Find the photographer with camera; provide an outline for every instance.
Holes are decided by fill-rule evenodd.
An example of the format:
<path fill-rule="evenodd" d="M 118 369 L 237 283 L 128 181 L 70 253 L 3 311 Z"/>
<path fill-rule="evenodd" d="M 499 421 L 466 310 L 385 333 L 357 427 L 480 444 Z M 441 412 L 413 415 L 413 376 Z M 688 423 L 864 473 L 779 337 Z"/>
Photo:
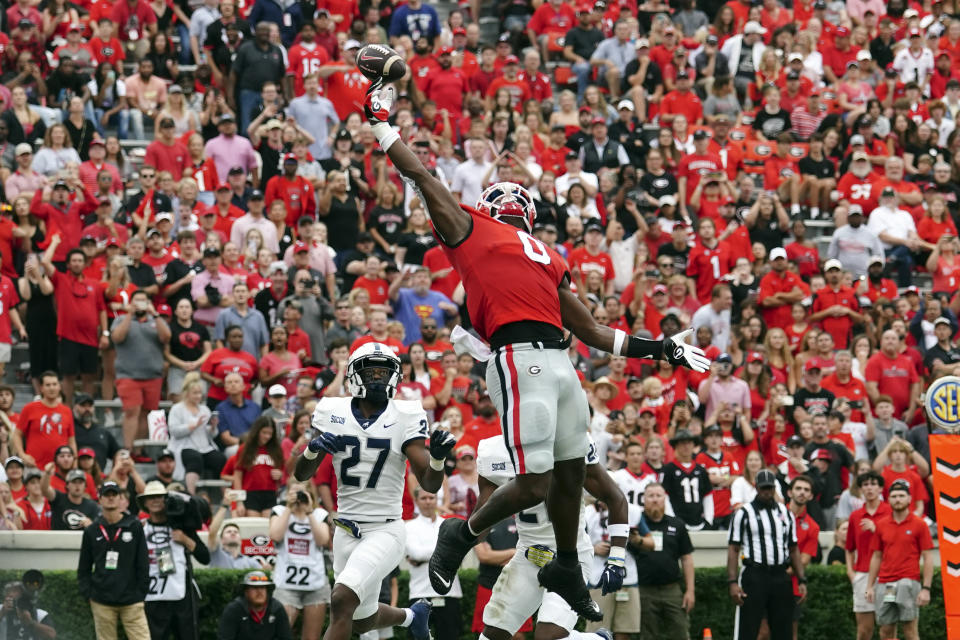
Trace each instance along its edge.
<path fill-rule="evenodd" d="M 52 639 L 57 637 L 57 633 L 54 627 L 49 624 L 48 612 L 35 606 L 33 597 L 21 582 L 11 582 L 4 586 L 3 602 L 0 608 L 0 640 L 17 640 Z"/>
<path fill-rule="evenodd" d="M 273 575 L 276 588 L 273 597 L 283 605 L 291 625 L 295 623 L 300 612 L 303 612 L 302 640 L 317 640 L 321 634 L 327 605 L 330 600 L 331 590 L 327 577 L 322 548 L 327 546 L 331 538 L 329 528 L 325 521 L 329 512 L 319 507 L 315 507 L 313 499 L 303 483 L 292 483 L 288 487 L 285 505 L 274 506 L 270 518 L 269 533 L 277 552 L 277 559 Z"/>
<path fill-rule="evenodd" d="M 158 314 L 146 292 L 142 289 L 133 292 L 125 313 L 114 320 L 111 329 L 111 339 L 116 349 L 116 388 L 123 405 L 123 436 L 125 448 L 131 448 L 135 439 L 145 437 L 147 414 L 159 408 L 164 362 L 164 345 L 170 341 L 171 331 L 165 320 Z"/>
<path fill-rule="evenodd" d="M 146 597 L 146 612 L 151 640 L 166 640 L 172 632 L 181 640 L 197 639 L 196 601 L 198 597 L 193 588 L 191 555 L 202 564 L 210 563 L 210 553 L 195 531 L 203 525 L 196 506 L 191 497 L 169 494 L 161 482 L 150 482 L 137 498 L 140 508 L 149 515 L 143 526 L 149 560 L 149 587 Z"/>
<path fill-rule="evenodd" d="M 313 270 L 303 269 L 297 269 L 293 276 L 293 293 L 280 302 L 278 309 L 278 318 L 286 318 L 285 312 L 287 307 L 291 305 L 298 307 L 301 314 L 299 321 L 299 328 L 309 336 L 311 352 L 313 359 L 323 363 L 323 354 L 327 353 L 326 325 L 335 318 L 334 306 L 321 294 L 320 282 L 314 274 Z"/>
<path fill-rule="evenodd" d="M 77 571 L 77 580 L 80 593 L 90 604 L 96 631 L 96 637 L 101 640 L 115 640 L 117 636 L 117 621 L 122 621 L 127 638 L 145 638 L 150 635 L 143 603 L 149 587 L 149 564 L 146 541 L 142 525 L 136 517 L 124 511 L 121 489 L 115 482 L 108 480 L 99 489 L 101 516 L 84 529 Z"/>

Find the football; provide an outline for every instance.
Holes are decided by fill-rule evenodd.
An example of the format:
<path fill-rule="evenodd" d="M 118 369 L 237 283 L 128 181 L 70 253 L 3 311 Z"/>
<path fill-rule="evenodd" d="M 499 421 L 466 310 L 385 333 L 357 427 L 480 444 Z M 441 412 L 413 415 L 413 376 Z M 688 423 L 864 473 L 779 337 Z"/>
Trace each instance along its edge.
<path fill-rule="evenodd" d="M 387 46 L 378 44 L 371 44 L 363 47 L 357 52 L 356 64 L 362 73 L 373 82 L 382 77 L 387 82 L 399 80 L 406 74 L 406 64 L 402 57 L 393 49 Z"/>

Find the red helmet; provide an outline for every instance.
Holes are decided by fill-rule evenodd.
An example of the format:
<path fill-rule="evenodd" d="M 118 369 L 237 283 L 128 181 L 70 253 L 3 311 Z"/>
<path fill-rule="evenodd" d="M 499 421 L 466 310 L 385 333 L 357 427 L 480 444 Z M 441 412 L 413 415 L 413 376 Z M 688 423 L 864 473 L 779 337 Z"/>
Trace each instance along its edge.
<path fill-rule="evenodd" d="M 496 219 L 503 217 L 522 217 L 527 233 L 532 232 L 536 213 L 536 209 L 530 194 L 520 185 L 508 182 L 499 182 L 488 187 L 481 195 L 476 206 L 478 212 L 485 213 Z"/>

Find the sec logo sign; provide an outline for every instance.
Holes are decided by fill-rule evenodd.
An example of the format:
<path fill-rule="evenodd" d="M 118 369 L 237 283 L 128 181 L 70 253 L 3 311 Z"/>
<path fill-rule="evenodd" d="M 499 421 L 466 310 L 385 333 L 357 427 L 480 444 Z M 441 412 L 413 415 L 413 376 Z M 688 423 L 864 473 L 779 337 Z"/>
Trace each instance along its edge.
<path fill-rule="evenodd" d="M 935 380 L 929 387 L 924 397 L 924 405 L 929 419 L 933 426 L 954 434 L 960 433 L 960 377 L 954 376 L 947 376 Z"/>

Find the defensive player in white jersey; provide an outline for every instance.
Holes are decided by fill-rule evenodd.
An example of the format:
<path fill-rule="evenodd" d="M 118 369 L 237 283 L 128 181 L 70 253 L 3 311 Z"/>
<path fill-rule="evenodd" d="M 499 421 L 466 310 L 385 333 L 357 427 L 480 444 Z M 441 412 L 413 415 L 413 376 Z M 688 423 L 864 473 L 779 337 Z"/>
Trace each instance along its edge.
<path fill-rule="evenodd" d="M 276 587 L 273 596 L 284 608 L 292 626 L 302 612 L 303 616 L 301 640 L 316 640 L 320 637 L 326 612 L 326 606 L 330 599 L 330 590 L 322 549 L 330 540 L 330 531 L 326 521 L 328 513 L 324 508 L 316 507 L 304 484 L 290 483 L 287 488 L 286 504 L 273 507 L 269 523 L 269 533 L 276 550 L 276 563 L 271 576 Z"/>
<path fill-rule="evenodd" d="M 423 489 L 435 493 L 440 489 L 444 476 L 444 461 L 457 442 L 453 435 L 443 430 L 430 431 L 426 414 L 419 402 L 392 399 L 402 377 L 399 359 L 388 345 L 373 342 L 359 347 L 348 359 L 346 371 L 352 397 L 320 399 L 311 424 L 321 433 L 312 440 L 296 464 L 295 476 L 300 482 L 312 478 L 325 454 L 332 456 L 338 484 L 338 514 L 333 542 L 335 584 L 331 593 L 330 623 L 324 635 L 325 640 L 349 640 L 352 633 L 393 626 L 409 627 L 413 637 L 419 640 L 428 638 L 429 603 L 416 602 L 407 610 L 378 603 L 382 580 L 399 564 L 405 553 L 405 528 L 402 519 L 402 501 L 407 461 Z"/>
<path fill-rule="evenodd" d="M 509 640 L 529 617 L 539 609 L 534 640 L 557 640 L 568 637 L 572 640 L 610 640 L 611 636 L 604 629 L 594 633 L 580 633 L 573 629 L 579 617 L 559 594 L 542 588 L 538 581 L 538 569 L 553 559 L 556 541 L 546 504 L 542 502 L 516 515 L 518 540 L 515 554 L 503 569 L 494 586 L 490 599 L 483 612 L 484 630 L 479 640 Z M 598 499 L 610 505 L 611 552 L 598 580 L 604 594 L 619 590 L 627 571 L 625 567 L 625 547 L 629 531 L 627 523 L 628 505 L 625 498 L 598 460 L 595 443 L 590 439 L 586 463 L 585 489 Z M 480 441 L 478 448 L 479 494 L 478 505 L 486 500 L 497 488 L 515 480 L 516 475 L 503 436 L 496 436 Z M 583 502 L 579 506 L 579 518 L 577 550 L 580 565 L 585 581 L 589 580 L 593 559 L 593 545 L 585 530 Z"/>

